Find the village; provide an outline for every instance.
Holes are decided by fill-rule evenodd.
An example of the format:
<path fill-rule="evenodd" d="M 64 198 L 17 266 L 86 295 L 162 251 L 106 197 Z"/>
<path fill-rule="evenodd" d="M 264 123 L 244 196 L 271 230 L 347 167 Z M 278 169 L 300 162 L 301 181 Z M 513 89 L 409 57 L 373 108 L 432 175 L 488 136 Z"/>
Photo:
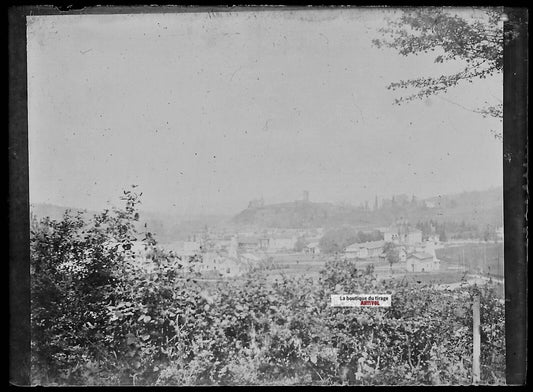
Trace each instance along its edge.
<path fill-rule="evenodd" d="M 329 258 L 339 258 L 352 261 L 362 268 L 371 265 L 375 268 L 377 275 L 398 277 L 408 275 L 423 274 L 427 276 L 444 271 L 453 271 L 461 268 L 453 259 L 441 260 L 436 256 L 438 252 L 459 244 L 442 242 L 437 234 L 423 237 L 422 231 L 412 226 L 407 219 L 401 218 L 386 227 L 379 227 L 372 230 L 381 234 L 382 240 L 351 243 L 339 252 L 324 252 L 320 244 L 325 232 L 325 228 L 297 229 L 251 229 L 232 232 L 228 229 L 205 228 L 188 236 L 187 240 L 159 245 L 178 261 L 195 261 L 190 264 L 191 269 L 207 279 L 224 279 L 238 277 L 253 271 L 264 271 L 268 274 L 277 276 L 281 273 L 292 273 L 318 276 L 318 272 Z M 143 259 L 146 254 L 142 243 L 133 245 L 132 251 Z M 481 269 L 478 274 L 483 275 Z"/>

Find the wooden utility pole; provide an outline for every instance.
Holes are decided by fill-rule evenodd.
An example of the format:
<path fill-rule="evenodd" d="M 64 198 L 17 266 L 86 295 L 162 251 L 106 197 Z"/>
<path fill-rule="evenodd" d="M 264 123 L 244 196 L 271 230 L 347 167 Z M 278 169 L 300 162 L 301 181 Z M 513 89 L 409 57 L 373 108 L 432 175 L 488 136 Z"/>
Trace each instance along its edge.
<path fill-rule="evenodd" d="M 472 367 L 473 384 L 480 384 L 480 356 L 481 352 L 480 325 L 480 296 L 477 292 L 474 294 L 473 311 L 473 369 Z"/>
<path fill-rule="evenodd" d="M 498 243 L 498 246 L 497 251 L 498 249 L 497 256 L 497 269 L 496 273 L 498 278 L 501 276 L 500 259 L 500 247 Z"/>
<path fill-rule="evenodd" d="M 486 275 L 485 274 L 487 270 L 486 252 L 486 248 L 487 244 L 484 244 L 483 249 L 483 260 L 482 275 Z"/>

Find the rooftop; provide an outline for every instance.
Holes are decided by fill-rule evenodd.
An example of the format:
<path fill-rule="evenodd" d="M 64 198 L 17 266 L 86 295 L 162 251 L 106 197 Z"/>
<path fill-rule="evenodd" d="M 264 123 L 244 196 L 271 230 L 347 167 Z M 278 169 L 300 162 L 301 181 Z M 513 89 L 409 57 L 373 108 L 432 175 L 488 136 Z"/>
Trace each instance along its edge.
<path fill-rule="evenodd" d="M 255 237 L 239 237 L 238 239 L 238 243 L 241 244 L 256 244 L 259 242 L 259 238 Z"/>
<path fill-rule="evenodd" d="M 429 258 L 433 259 L 433 256 L 427 253 L 423 252 L 417 252 L 408 256 L 408 258 L 414 257 L 420 260 L 428 259 Z"/>
<path fill-rule="evenodd" d="M 385 243 L 385 241 L 381 240 L 377 241 L 372 241 L 361 243 L 356 243 L 351 245 L 346 248 L 347 251 L 352 251 L 357 250 L 363 248 L 371 249 L 375 249 L 383 247 Z"/>

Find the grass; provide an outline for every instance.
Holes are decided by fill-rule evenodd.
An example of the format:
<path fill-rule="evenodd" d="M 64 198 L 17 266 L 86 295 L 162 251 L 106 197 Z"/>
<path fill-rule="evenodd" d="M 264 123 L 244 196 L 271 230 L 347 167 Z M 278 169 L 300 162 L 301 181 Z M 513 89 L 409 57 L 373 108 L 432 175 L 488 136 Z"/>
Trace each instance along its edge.
<path fill-rule="evenodd" d="M 366 260 L 357 261 L 357 265 L 364 270 L 368 264 L 373 264 L 378 279 L 406 279 L 413 284 L 450 284 L 462 282 L 469 277 L 465 273 L 474 273 L 483 266 L 486 259 L 486 266 L 491 268 L 483 271 L 485 276 L 490 269 L 493 277 L 499 277 L 499 272 L 503 278 L 503 271 L 495 271 L 498 264 L 498 252 L 503 253 L 503 249 L 498 250 L 499 247 L 503 248 L 502 244 L 488 243 L 490 244 L 468 244 L 456 247 L 437 249 L 437 256 L 441 261 L 440 270 L 414 273 L 406 271 L 403 263 L 394 264 L 391 272 L 389 263 L 384 259 Z M 277 254 L 273 255 L 274 268 L 264 271 L 269 281 L 278 278 L 283 274 L 290 276 L 297 275 L 318 278 L 320 270 L 324 268 L 327 259 L 333 256 L 327 255 L 310 255 L 294 253 L 288 254 Z M 464 248 L 465 259 L 468 260 L 467 267 L 463 269 L 460 263 Z M 503 268 L 503 260 L 500 260 L 500 267 Z"/>
<path fill-rule="evenodd" d="M 503 243 L 484 243 L 480 244 L 466 244 L 458 246 L 452 246 L 436 250 L 436 256 L 446 264 L 454 264 L 463 267 L 468 271 L 480 273 L 484 275 L 500 278 L 504 277 Z"/>

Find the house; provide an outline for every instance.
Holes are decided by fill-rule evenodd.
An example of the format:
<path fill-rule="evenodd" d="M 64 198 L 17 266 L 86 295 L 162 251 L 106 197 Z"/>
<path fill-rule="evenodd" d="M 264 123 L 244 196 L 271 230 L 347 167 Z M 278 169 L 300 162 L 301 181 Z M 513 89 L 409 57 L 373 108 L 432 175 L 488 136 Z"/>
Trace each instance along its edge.
<path fill-rule="evenodd" d="M 269 238 L 268 250 L 273 252 L 287 250 L 294 250 L 297 240 L 296 236 L 289 237 L 278 235 L 278 236 L 274 235 Z"/>
<path fill-rule="evenodd" d="M 409 272 L 425 272 L 438 270 L 440 268 L 440 264 L 438 260 L 432 255 L 428 253 L 422 252 L 416 252 L 407 256 L 406 261 L 406 267 Z"/>
<path fill-rule="evenodd" d="M 251 236 L 247 236 L 245 237 L 239 237 L 237 240 L 239 250 L 248 251 L 256 250 L 259 246 L 260 243 L 258 238 L 256 237 Z"/>
<path fill-rule="evenodd" d="M 230 247 L 231 243 L 231 239 L 227 239 L 223 238 L 221 239 L 217 239 L 215 240 L 213 245 L 213 249 L 219 251 L 225 251 Z"/>
<path fill-rule="evenodd" d="M 246 263 L 236 258 L 225 257 L 220 265 L 220 273 L 224 276 L 228 277 L 239 276 L 244 274 L 250 270 L 250 266 Z"/>
<path fill-rule="evenodd" d="M 355 243 L 345 248 L 344 253 L 345 257 L 349 259 L 353 259 L 360 258 L 361 252 L 359 245 L 359 243 Z"/>
<path fill-rule="evenodd" d="M 403 219 L 401 219 L 396 222 L 384 230 L 384 241 L 399 244 L 414 245 L 422 242 L 422 231 L 418 229 L 411 227 L 407 221 Z"/>
<path fill-rule="evenodd" d="M 267 237 L 263 237 L 259 238 L 259 248 L 262 250 L 267 250 L 269 247 L 270 239 Z"/>
<path fill-rule="evenodd" d="M 310 243 L 304 247 L 304 253 L 311 254 L 320 254 L 320 251 L 319 242 L 312 242 Z"/>
<path fill-rule="evenodd" d="M 385 241 L 382 240 L 378 241 L 373 241 L 362 243 L 356 243 L 349 246 L 345 249 L 345 254 L 346 258 L 351 259 L 359 259 L 374 258 L 378 257 L 382 254 Z"/>
<path fill-rule="evenodd" d="M 432 234 L 428 235 L 427 241 L 430 242 L 436 243 L 440 242 L 440 236 L 437 234 Z"/>
<path fill-rule="evenodd" d="M 379 257 L 383 252 L 383 248 L 385 243 L 385 241 L 381 240 L 377 241 L 373 241 L 362 243 L 363 248 L 367 249 L 367 253 L 369 258 Z"/>

